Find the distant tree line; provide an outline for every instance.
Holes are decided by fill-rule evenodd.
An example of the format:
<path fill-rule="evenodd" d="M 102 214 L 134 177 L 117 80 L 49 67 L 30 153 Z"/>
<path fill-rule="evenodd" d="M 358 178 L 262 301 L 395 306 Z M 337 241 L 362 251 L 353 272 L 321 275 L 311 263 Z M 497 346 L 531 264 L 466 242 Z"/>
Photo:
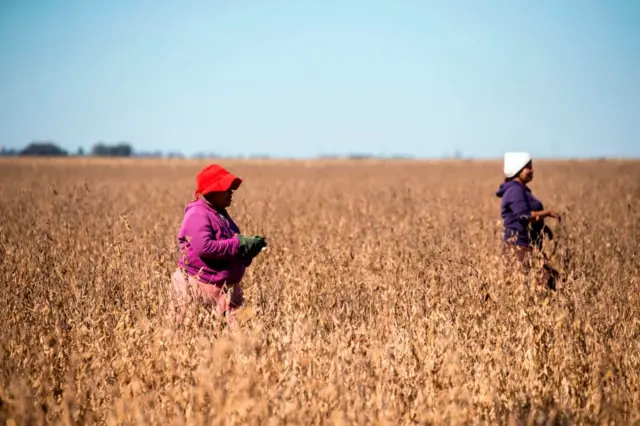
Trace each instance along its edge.
<path fill-rule="evenodd" d="M 0 155 L 5 156 L 40 156 L 53 157 L 76 156 L 85 156 L 84 148 L 80 147 L 75 153 L 70 153 L 52 141 L 33 141 L 21 150 L 0 148 Z M 126 142 L 120 142 L 112 145 L 100 142 L 93 145 L 88 155 L 98 157 L 126 157 L 139 156 L 135 153 L 131 144 Z M 141 156 L 150 156 L 148 157 L 163 156 L 160 152 L 142 154 Z"/>
<path fill-rule="evenodd" d="M 66 156 L 69 154 L 65 150 L 59 147 L 55 144 L 51 142 L 33 142 L 23 149 L 17 153 L 18 155 L 29 156 Z"/>
<path fill-rule="evenodd" d="M 89 152 L 85 154 L 84 150 L 81 146 L 73 154 L 57 145 L 54 141 L 34 141 L 22 149 L 6 149 L 0 146 L 0 156 L 40 156 L 53 157 L 76 156 L 109 157 L 130 157 L 163 158 L 185 158 L 184 155 L 178 152 L 170 152 L 163 154 L 160 150 L 136 152 L 130 143 L 126 142 L 120 142 L 113 144 L 109 144 L 102 142 L 98 142 L 92 146 Z M 344 155 L 328 154 L 321 154 L 318 158 L 331 159 L 340 159 L 361 160 L 381 158 L 396 159 L 409 159 L 414 158 L 410 155 L 401 154 L 382 156 L 378 156 L 371 154 L 357 152 Z M 204 152 L 199 152 L 192 155 L 192 158 L 200 159 L 211 158 L 224 158 L 216 153 Z M 271 157 L 265 153 L 257 153 L 247 156 L 239 155 L 232 158 L 267 159 Z M 460 151 L 456 150 L 452 157 L 456 159 L 462 159 L 463 155 Z"/>
<path fill-rule="evenodd" d="M 130 143 L 126 142 L 121 142 L 114 144 L 108 144 L 103 142 L 99 142 L 93 145 L 87 154 L 82 147 L 79 147 L 76 152 L 72 153 L 62 148 L 55 141 L 34 141 L 22 149 L 6 149 L 0 145 L 0 156 L 33 156 L 56 157 L 74 156 L 77 157 L 83 156 L 102 157 L 127 157 L 150 158 L 186 158 L 181 152 L 170 151 L 165 154 L 158 150 L 152 151 L 144 151 L 136 152 Z M 193 158 L 203 159 L 208 158 L 220 158 L 218 154 L 201 152 L 193 155 Z M 268 157 L 265 155 L 259 157 L 266 158 Z"/>
<path fill-rule="evenodd" d="M 92 147 L 91 154 L 92 156 L 109 157 L 130 157 L 133 153 L 133 149 L 131 145 L 127 143 L 119 143 L 115 145 L 110 146 L 103 143 L 98 143 Z"/>

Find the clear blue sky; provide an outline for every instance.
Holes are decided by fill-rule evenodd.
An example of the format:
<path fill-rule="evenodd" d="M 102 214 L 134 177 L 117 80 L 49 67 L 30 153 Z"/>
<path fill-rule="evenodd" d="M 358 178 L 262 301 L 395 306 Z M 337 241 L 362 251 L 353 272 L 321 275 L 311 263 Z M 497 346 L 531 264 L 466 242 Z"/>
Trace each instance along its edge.
<path fill-rule="evenodd" d="M 499 157 L 507 150 L 527 150 L 537 156 L 640 156 L 640 1 L 544 0 L 390 1 L 208 1 L 116 0 L 104 1 L 54 0 L 0 0 L 0 146 L 21 147 L 33 140 L 52 139 L 67 149 L 88 148 L 96 141 L 130 141 L 136 150 L 180 151 L 188 155 L 202 150 L 226 155 L 264 153 L 276 156 L 311 156 L 328 153 L 410 154 L 425 157 L 450 155 L 457 149 L 474 157 Z"/>

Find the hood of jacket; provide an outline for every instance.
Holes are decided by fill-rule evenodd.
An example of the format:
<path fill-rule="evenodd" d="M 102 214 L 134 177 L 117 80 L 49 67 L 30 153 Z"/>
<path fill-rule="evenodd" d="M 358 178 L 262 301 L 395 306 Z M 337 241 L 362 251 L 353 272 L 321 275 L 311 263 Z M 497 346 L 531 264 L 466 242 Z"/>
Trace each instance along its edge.
<path fill-rule="evenodd" d="M 526 186 L 515 180 L 511 180 L 502 183 L 496 192 L 496 196 L 500 198 L 504 197 L 503 196 L 509 188 L 516 186 L 522 186 L 528 192 L 530 192 L 530 189 Z"/>

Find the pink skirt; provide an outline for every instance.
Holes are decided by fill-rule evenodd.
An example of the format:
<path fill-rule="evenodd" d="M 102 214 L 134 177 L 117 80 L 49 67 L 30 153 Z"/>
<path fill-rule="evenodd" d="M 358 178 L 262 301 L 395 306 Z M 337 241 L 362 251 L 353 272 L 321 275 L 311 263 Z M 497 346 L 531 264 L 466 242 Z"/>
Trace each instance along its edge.
<path fill-rule="evenodd" d="M 230 314 L 242 306 L 244 302 L 243 293 L 239 284 L 235 284 L 229 289 L 219 285 L 205 283 L 198 281 L 196 277 L 190 276 L 179 267 L 172 276 L 171 295 L 174 306 L 179 317 L 182 319 L 189 304 L 194 303 L 200 304 L 210 311 L 217 317 L 227 316 L 229 320 Z"/>

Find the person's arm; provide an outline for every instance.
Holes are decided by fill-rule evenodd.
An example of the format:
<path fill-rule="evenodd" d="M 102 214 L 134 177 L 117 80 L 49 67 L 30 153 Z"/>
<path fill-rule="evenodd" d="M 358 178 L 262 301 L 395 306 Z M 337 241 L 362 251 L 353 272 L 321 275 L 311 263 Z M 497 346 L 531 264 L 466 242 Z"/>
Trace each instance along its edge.
<path fill-rule="evenodd" d="M 548 210 L 544 210 L 536 211 L 532 211 L 530 215 L 531 219 L 529 220 L 534 221 L 541 220 L 548 217 L 559 219 L 560 217 L 558 213 L 552 210 Z"/>
<path fill-rule="evenodd" d="M 530 222 L 542 220 L 548 217 L 559 219 L 559 215 L 555 211 L 549 210 L 532 211 L 528 199 L 525 189 L 519 186 L 515 186 L 509 190 L 509 200 L 513 213 L 519 218 L 524 221 Z"/>
<path fill-rule="evenodd" d="M 235 236 L 231 238 L 219 240 L 215 239 L 216 229 L 212 226 L 211 222 L 206 213 L 195 208 L 191 213 L 192 229 L 190 237 L 190 244 L 196 255 L 207 258 L 224 259 L 229 259 L 238 255 L 240 244 L 239 239 Z"/>
<path fill-rule="evenodd" d="M 506 202 L 513 213 L 520 221 L 529 222 L 532 218 L 532 213 L 525 189 L 518 185 L 515 185 L 508 189 L 504 196 Z"/>

